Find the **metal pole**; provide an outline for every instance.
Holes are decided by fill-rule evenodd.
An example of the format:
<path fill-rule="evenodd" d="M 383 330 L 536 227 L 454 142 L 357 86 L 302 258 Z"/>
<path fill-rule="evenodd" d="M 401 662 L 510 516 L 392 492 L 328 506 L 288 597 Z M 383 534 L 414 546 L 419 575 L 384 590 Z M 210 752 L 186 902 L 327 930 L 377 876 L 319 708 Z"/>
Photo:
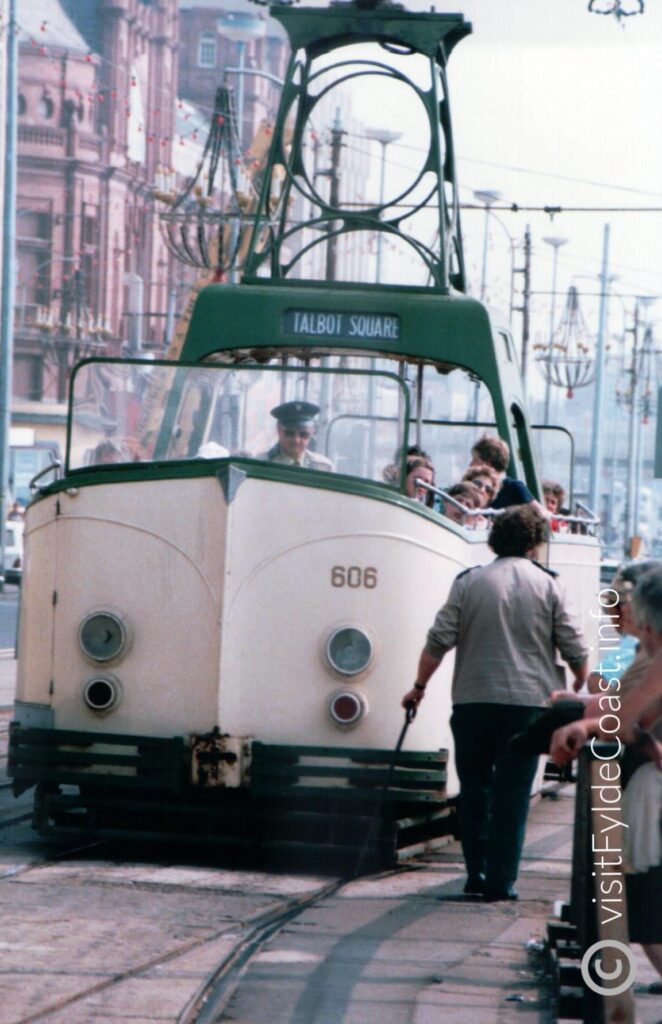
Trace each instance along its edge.
<path fill-rule="evenodd" d="M 16 127 L 17 107 L 17 66 L 18 52 L 16 10 L 16 0 L 9 0 L 9 15 L 6 33 L 7 70 L 6 77 L 6 109 L 2 251 L 2 275 L 0 305 L 0 578 L 4 567 L 6 510 L 9 468 L 13 354 L 13 331 L 15 272 L 16 163 L 17 149 Z"/>
<path fill-rule="evenodd" d="M 489 224 L 490 204 L 486 202 L 485 207 L 484 236 L 483 245 L 481 279 L 480 297 L 480 301 L 484 303 L 486 290 L 487 255 L 488 249 Z"/>
<path fill-rule="evenodd" d="M 341 122 L 341 113 L 340 108 L 336 108 L 334 124 L 331 133 L 331 166 L 329 174 L 330 178 L 329 205 L 332 209 L 336 209 L 339 204 L 340 158 L 341 154 L 343 130 Z M 329 229 L 330 234 L 327 242 L 326 261 L 326 280 L 332 281 L 336 279 L 337 260 L 337 238 L 333 233 L 336 227 L 336 222 L 329 222 Z"/>
<path fill-rule="evenodd" d="M 531 287 L 531 234 L 529 225 L 527 225 L 524 238 L 524 267 L 522 268 L 523 278 L 522 307 L 522 337 L 521 360 L 521 373 L 524 393 L 526 396 L 527 384 L 528 347 L 530 334 L 530 309 Z"/>
<path fill-rule="evenodd" d="M 244 136 L 243 125 L 244 91 L 244 79 L 246 43 L 242 40 L 237 41 L 238 57 L 238 67 L 237 71 L 238 75 L 237 90 L 237 111 L 238 133 L 240 148 L 243 152 L 243 140 Z"/>
<path fill-rule="evenodd" d="M 634 477 L 633 520 L 633 535 L 638 536 L 640 532 L 640 511 L 642 476 L 643 450 L 642 425 L 642 416 L 639 410 L 636 415 L 635 422 L 635 443 L 634 464 L 635 468 Z M 645 347 L 646 341 L 646 334 L 642 346 L 642 352 Z"/>
<path fill-rule="evenodd" d="M 635 471 L 635 479 L 633 509 L 633 531 L 635 535 L 639 535 L 640 527 L 642 481 L 645 444 L 642 430 L 644 413 L 643 408 L 636 411 L 635 430 L 635 453 L 634 457 Z M 643 371 L 645 371 L 645 362 L 648 354 L 649 359 L 653 348 L 653 330 L 651 326 L 647 325 L 644 332 L 640 357 Z M 633 399 L 636 405 L 638 400 L 637 396 L 633 394 Z"/>
<path fill-rule="evenodd" d="M 552 283 L 552 290 L 550 311 L 549 340 L 548 351 L 550 357 L 554 333 L 555 315 L 557 280 L 558 256 L 559 248 L 569 240 L 558 237 L 547 237 L 542 240 L 552 246 L 554 250 L 553 260 Z M 546 369 L 545 379 L 544 424 L 549 426 L 551 388 L 550 366 L 548 362 Z"/>
<path fill-rule="evenodd" d="M 635 481 L 636 477 L 635 464 L 636 429 L 636 394 L 638 383 L 637 362 L 638 358 L 639 300 L 636 301 L 634 318 L 630 389 L 630 401 L 628 423 L 628 443 L 627 466 L 625 542 L 624 546 L 625 554 L 629 555 L 631 539 L 634 533 L 634 521 Z"/>
<path fill-rule="evenodd" d="M 483 247 L 481 278 L 480 301 L 484 302 L 486 293 L 487 275 L 487 258 L 489 227 L 489 216 L 491 206 L 500 198 L 501 194 L 496 191 L 488 189 L 474 190 L 474 198 L 485 207 L 485 213 Z"/>
<path fill-rule="evenodd" d="M 383 140 L 379 140 L 381 147 L 380 189 L 380 207 L 383 207 L 385 192 L 386 149 L 388 142 Z M 378 230 L 377 237 L 376 268 L 375 281 L 379 284 L 381 280 L 383 232 Z"/>
<path fill-rule="evenodd" d="M 602 420 L 604 415 L 605 395 L 605 354 L 606 342 L 607 306 L 609 302 L 609 224 L 605 224 L 602 239 L 602 269 L 600 273 L 600 314 L 598 322 L 598 346 L 595 358 L 595 390 L 593 394 L 593 436 L 591 440 L 591 468 L 588 491 L 588 503 L 597 516 L 600 517 L 600 503 L 602 483 Z"/>

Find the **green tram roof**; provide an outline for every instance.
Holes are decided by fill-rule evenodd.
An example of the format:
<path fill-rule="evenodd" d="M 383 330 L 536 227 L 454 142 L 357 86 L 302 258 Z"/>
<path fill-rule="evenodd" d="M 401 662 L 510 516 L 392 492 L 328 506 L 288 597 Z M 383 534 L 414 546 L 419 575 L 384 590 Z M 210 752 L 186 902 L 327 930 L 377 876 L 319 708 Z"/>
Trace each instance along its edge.
<path fill-rule="evenodd" d="M 514 452 L 522 447 L 513 423 L 513 405 L 518 407 L 517 417 L 527 423 L 526 408 L 517 358 L 507 325 L 494 320 L 483 303 L 458 293 L 443 294 L 424 288 L 353 287 L 341 284 L 313 286 L 289 282 L 285 284 L 215 284 L 206 286 L 197 298 L 180 358 L 187 362 L 201 361 L 223 351 L 241 350 L 259 360 L 262 349 L 266 360 L 281 351 L 299 355 L 308 350 L 319 353 L 343 351 L 382 354 L 417 362 L 437 364 L 441 372 L 459 367 L 477 375 L 486 385 L 493 399 L 497 431 Z M 327 336 L 291 330 L 295 312 L 343 314 L 345 319 L 360 315 L 398 318 L 398 338 Z M 536 493 L 538 489 L 530 454 L 526 455 L 528 483 Z"/>
<path fill-rule="evenodd" d="M 398 356 L 414 361 L 447 362 L 465 367 L 485 378 L 491 372 L 496 360 L 490 317 L 486 308 L 476 300 L 457 294 L 444 295 L 428 290 L 363 289 L 298 286 L 290 285 L 209 285 L 198 295 L 181 355 L 182 361 L 193 362 L 203 360 L 216 352 L 237 349 L 306 349 L 372 351 Z M 293 312 L 343 314 L 347 317 L 364 315 L 399 318 L 399 337 L 329 335 L 288 329 L 288 313 Z"/>
<path fill-rule="evenodd" d="M 500 421 L 498 406 L 502 403 L 508 408 L 513 400 L 523 407 L 522 385 L 512 343 L 495 336 L 487 308 L 476 300 L 456 293 L 441 295 L 428 289 L 361 288 L 289 285 L 236 285 L 218 284 L 206 286 L 197 298 L 181 356 L 182 361 L 193 362 L 203 360 L 218 352 L 239 349 L 259 355 L 259 350 L 282 351 L 348 351 L 373 352 L 416 361 L 459 366 L 479 376 L 491 392 Z M 398 318 L 399 334 L 398 338 L 325 336 L 288 330 L 294 311 L 343 314 L 347 317 L 364 315 Z"/>

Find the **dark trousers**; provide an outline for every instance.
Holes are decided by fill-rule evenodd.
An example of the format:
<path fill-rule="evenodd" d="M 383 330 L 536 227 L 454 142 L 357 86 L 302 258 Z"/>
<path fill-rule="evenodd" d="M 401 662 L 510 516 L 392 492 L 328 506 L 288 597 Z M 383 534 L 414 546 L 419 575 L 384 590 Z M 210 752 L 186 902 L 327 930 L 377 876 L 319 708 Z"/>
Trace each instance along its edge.
<path fill-rule="evenodd" d="M 524 839 L 531 787 L 540 756 L 519 753 L 511 748 L 509 741 L 541 713 L 542 709 L 534 707 L 480 703 L 455 705 L 450 722 L 455 744 L 455 761 L 460 782 L 459 815 L 462 849 L 469 876 L 485 874 L 488 889 L 499 891 L 508 889 L 516 881 Z"/>

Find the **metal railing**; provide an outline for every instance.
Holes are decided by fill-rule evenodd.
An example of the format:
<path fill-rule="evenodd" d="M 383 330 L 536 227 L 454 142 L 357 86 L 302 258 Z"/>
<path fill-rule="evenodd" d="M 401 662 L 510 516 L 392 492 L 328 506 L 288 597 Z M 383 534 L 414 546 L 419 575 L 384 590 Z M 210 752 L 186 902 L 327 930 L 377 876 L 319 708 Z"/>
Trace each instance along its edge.
<path fill-rule="evenodd" d="M 413 486 L 422 488 L 440 497 L 465 515 L 474 516 L 482 516 L 486 518 L 495 518 L 503 514 L 507 509 L 494 509 L 490 507 L 470 508 L 464 505 L 445 491 L 419 478 L 415 478 Z M 576 507 L 586 514 L 582 515 L 554 514 L 549 517 L 557 522 L 563 522 L 572 525 L 576 524 L 587 529 L 599 526 L 600 520 L 595 513 L 579 500 L 576 500 Z"/>
<path fill-rule="evenodd" d="M 623 869 L 624 853 L 618 848 L 625 830 L 614 825 L 614 821 L 621 821 L 621 802 L 601 799 L 606 788 L 614 792 L 620 789 L 619 781 L 605 781 L 604 766 L 618 764 L 615 758 L 620 748 L 616 743 L 593 743 L 582 750 L 578 761 L 569 917 L 576 930 L 577 942 L 581 950 L 581 970 L 583 985 L 583 1021 L 587 1024 L 634 1024 L 633 977 L 624 991 L 619 991 L 619 982 L 633 972 L 628 943 L 627 905 Z M 595 990 L 586 978 L 591 978 L 601 992 Z M 607 776 L 611 780 L 617 773 L 609 770 Z"/>

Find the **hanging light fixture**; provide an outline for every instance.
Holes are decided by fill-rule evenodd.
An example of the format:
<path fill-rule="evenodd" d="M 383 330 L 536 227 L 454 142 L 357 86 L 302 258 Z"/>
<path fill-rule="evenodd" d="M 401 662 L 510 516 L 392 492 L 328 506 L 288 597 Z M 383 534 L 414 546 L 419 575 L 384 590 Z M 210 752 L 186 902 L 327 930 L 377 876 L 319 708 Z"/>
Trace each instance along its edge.
<path fill-rule="evenodd" d="M 589 0 L 588 7 L 589 13 L 608 15 L 614 15 L 619 22 L 624 18 L 644 13 L 645 5 L 644 0 L 626 0 L 625 4 L 623 0 Z"/>
<path fill-rule="evenodd" d="M 240 189 L 240 173 L 243 162 L 239 140 L 233 93 L 226 85 L 217 89 L 210 129 L 202 157 L 195 173 L 181 194 L 158 189 L 154 196 L 169 206 L 160 216 L 165 242 L 170 252 L 180 261 L 194 267 L 213 270 L 222 275 L 237 264 L 237 258 L 244 235 L 244 228 L 250 222 L 256 194 L 251 175 L 245 175 L 245 192 Z"/>
<path fill-rule="evenodd" d="M 535 344 L 534 348 L 539 353 L 535 358 L 547 382 L 552 385 L 566 388 L 568 398 L 573 398 L 575 389 L 589 384 L 593 381 L 595 373 L 594 348 L 579 305 L 579 296 L 576 286 L 571 286 L 568 291 L 565 307 L 558 327 L 548 342 Z"/>

